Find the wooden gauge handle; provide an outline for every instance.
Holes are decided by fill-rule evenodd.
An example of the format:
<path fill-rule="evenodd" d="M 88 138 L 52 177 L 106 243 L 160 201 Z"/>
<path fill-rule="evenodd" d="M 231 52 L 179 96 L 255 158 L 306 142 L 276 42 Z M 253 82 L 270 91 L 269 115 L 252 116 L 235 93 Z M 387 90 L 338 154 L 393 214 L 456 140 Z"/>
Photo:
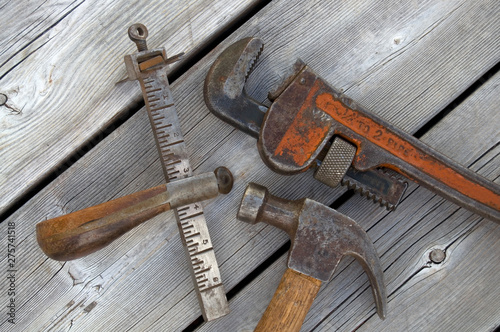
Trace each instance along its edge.
<path fill-rule="evenodd" d="M 170 205 L 167 201 L 167 189 L 165 184 L 138 192 L 94 206 L 52 219 L 41 222 L 36 225 L 37 239 L 39 245 L 46 255 L 55 260 L 65 261 L 79 258 L 94 252 L 106 246 L 123 234 L 140 224 L 165 211 L 170 210 Z"/>
<path fill-rule="evenodd" d="M 167 210 L 216 197 L 219 193 L 227 193 L 231 190 L 233 181 L 230 171 L 223 167 L 219 167 L 213 172 L 203 173 L 145 190 L 59 217 L 41 222 L 37 226 L 37 240 L 44 253 L 51 258 L 64 261 L 79 258 L 94 252 L 104 247 L 120 236 L 136 226 Z"/>
<path fill-rule="evenodd" d="M 300 331 L 303 322 L 321 286 L 321 281 L 288 268 L 285 272 L 277 289 L 269 305 L 264 313 L 255 330 L 256 332 L 275 331 Z"/>

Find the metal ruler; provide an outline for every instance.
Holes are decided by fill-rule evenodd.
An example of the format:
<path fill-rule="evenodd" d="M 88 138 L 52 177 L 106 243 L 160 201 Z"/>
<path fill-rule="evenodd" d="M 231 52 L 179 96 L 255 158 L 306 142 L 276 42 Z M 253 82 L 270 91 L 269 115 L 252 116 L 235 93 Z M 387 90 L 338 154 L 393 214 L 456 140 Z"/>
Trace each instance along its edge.
<path fill-rule="evenodd" d="M 135 24 L 129 28 L 129 35 L 137 44 L 137 39 L 145 39 L 142 48 L 138 42 L 139 52 L 125 57 L 129 78 L 135 78 L 139 80 L 161 161 L 166 181 L 169 182 L 191 176 L 192 171 L 169 84 L 167 76 L 167 69 L 168 63 L 178 60 L 178 58 L 167 59 L 164 48 L 148 50 L 145 43 L 147 31 L 143 25 Z M 191 273 L 204 319 L 208 321 L 218 318 L 229 313 L 229 308 L 212 244 L 201 205 L 197 203 L 174 209 L 175 215 L 183 243 L 190 261 Z"/>

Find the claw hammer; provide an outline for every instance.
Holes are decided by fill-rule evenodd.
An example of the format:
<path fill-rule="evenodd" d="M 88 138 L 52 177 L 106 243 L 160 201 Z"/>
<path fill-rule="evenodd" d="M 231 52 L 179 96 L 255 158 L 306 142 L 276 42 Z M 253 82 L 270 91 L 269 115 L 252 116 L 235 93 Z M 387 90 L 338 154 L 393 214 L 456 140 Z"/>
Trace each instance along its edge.
<path fill-rule="evenodd" d="M 240 220 L 252 224 L 263 222 L 284 230 L 290 236 L 291 244 L 287 263 L 288 267 L 269 305 L 254 331 L 299 331 L 310 307 L 319 291 L 322 281 L 329 281 L 343 256 L 348 255 L 353 256 L 362 266 L 370 281 L 378 315 L 383 319 L 386 314 L 386 290 L 381 265 L 375 247 L 364 230 L 350 218 L 322 204 L 307 198 L 291 201 L 270 195 L 265 187 L 250 182 L 242 198 L 237 217 Z"/>

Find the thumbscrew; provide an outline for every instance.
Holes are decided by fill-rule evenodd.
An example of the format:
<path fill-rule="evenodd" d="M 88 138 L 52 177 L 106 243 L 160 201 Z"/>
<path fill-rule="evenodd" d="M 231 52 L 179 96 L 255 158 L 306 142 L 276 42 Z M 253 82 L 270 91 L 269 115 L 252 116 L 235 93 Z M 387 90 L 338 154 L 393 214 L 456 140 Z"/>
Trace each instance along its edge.
<path fill-rule="evenodd" d="M 136 23 L 136 24 L 131 25 L 128 30 L 128 34 L 130 39 L 134 42 L 136 43 L 139 52 L 147 50 L 147 46 L 146 39 L 148 36 L 148 31 L 145 25 L 144 25 L 140 23 Z"/>

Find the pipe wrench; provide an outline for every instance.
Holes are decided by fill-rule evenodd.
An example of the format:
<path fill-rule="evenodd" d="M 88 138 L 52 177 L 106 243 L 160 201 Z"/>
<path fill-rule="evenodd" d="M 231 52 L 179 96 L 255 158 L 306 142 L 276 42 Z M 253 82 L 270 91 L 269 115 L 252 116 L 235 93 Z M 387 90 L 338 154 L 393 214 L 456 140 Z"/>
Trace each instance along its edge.
<path fill-rule="evenodd" d="M 250 37 L 232 44 L 220 54 L 210 69 L 205 80 L 204 95 L 207 106 L 216 116 L 252 136 L 258 138 L 258 149 L 264 163 L 275 172 L 286 175 L 296 174 L 316 167 L 314 178 L 333 187 L 339 184 L 348 185 L 390 209 L 395 209 L 406 187 L 398 176 L 402 176 L 481 216 L 500 223 L 500 186 L 482 177 L 434 150 L 417 139 L 383 120 L 330 85 L 300 60 L 296 62 L 288 76 L 278 88 L 268 94 L 268 98 L 272 103 L 269 108 L 248 96 L 244 89 L 245 83 L 261 53 L 264 45 L 261 39 Z"/>

